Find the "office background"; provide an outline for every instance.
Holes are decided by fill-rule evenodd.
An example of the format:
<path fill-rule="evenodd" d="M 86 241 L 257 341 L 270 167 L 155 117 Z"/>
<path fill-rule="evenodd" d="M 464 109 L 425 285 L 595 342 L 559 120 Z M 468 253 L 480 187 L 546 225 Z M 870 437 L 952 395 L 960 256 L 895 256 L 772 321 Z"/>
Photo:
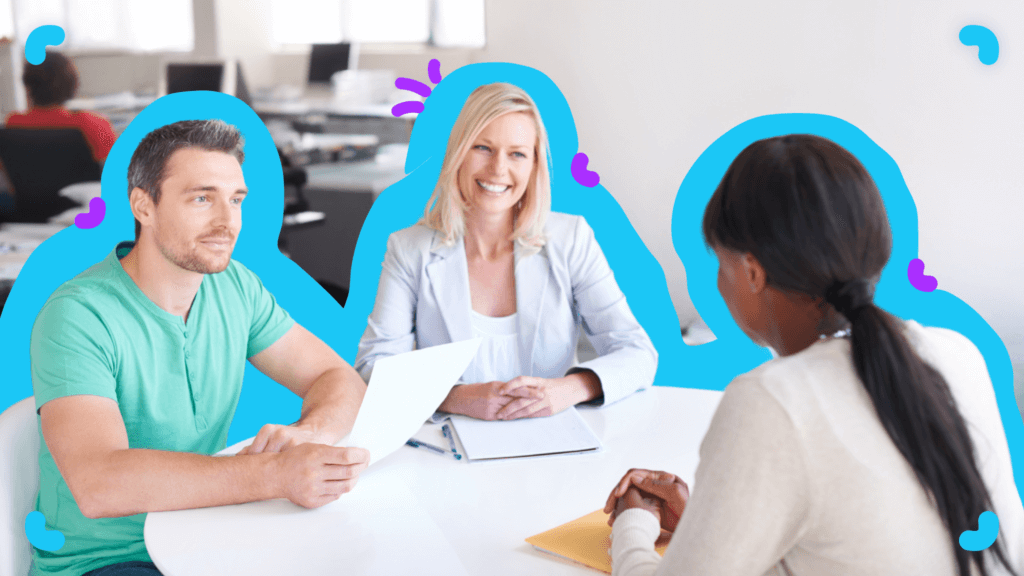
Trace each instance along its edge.
<path fill-rule="evenodd" d="M 918 208 L 921 258 L 941 289 L 954 293 L 985 318 L 1005 342 L 1014 366 L 1018 403 L 1024 400 L 1024 264 L 1017 253 L 1024 243 L 1022 182 L 1024 178 L 1024 72 L 1020 55 L 1024 4 L 1011 1 L 948 2 L 940 1 L 825 3 L 812 0 L 630 3 L 612 0 L 447 2 L 422 0 L 392 3 L 396 21 L 417 21 L 445 10 L 484 10 L 485 34 L 483 47 L 441 47 L 422 42 L 362 42 L 359 69 L 390 69 L 397 75 L 426 80 L 427 61 L 437 57 L 444 73 L 473 62 L 502 61 L 528 65 L 550 76 L 572 106 L 582 150 L 665 271 L 681 326 L 699 326 L 700 318 L 687 296 L 685 271 L 670 242 L 671 207 L 681 180 L 701 152 L 726 131 L 747 119 L 766 114 L 804 112 L 834 115 L 858 126 L 897 161 Z M 334 2 L 329 19 L 299 0 L 284 4 L 275 0 L 181 0 L 180 14 L 190 17 L 192 57 L 240 59 L 251 88 L 266 89 L 304 84 L 308 48 L 300 42 L 279 43 L 281 19 L 308 24 L 311 34 L 330 35 L 337 19 L 345 35 L 362 34 L 350 29 L 358 1 Z M 166 52 L 127 52 L 122 48 L 70 48 L 81 77 L 80 96 L 153 91 Z M 987 67 L 978 61 L 976 49 L 961 45 L 957 34 L 967 23 L 984 25 L 997 34 L 1001 47 L 998 63 Z M 16 76 L 10 52 L 0 66 L 0 107 L 10 111 Z M 9 0 L 0 0 L 0 36 L 16 27 Z M 51 0 L 53 11 L 76 2 Z"/>

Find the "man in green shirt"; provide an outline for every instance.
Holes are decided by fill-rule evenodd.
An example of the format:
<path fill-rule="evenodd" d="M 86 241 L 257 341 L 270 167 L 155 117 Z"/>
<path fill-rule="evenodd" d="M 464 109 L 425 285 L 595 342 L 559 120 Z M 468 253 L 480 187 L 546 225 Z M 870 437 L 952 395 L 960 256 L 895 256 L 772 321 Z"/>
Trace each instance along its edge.
<path fill-rule="evenodd" d="M 241 204 L 247 192 L 241 168 L 243 143 L 239 130 L 218 120 L 179 122 L 156 129 L 141 140 L 128 168 L 129 203 L 136 220 L 136 241 L 120 243 L 107 258 L 58 288 L 39 312 L 31 335 L 31 370 L 43 441 L 40 452 L 40 488 L 35 508 L 45 516 L 48 527 L 65 533 L 65 546 L 54 552 L 35 550 L 33 574 L 72 576 L 159 575 L 146 552 L 142 531 L 146 513 L 284 498 L 309 508 L 325 505 L 351 489 L 370 458 L 366 450 L 331 446 L 350 431 L 366 388 L 358 374 L 323 342 L 294 322 L 250 270 L 230 258 L 241 226 Z M 267 425 L 238 457 L 209 457 L 223 448 L 240 393 L 246 358 L 262 372 L 303 398 L 300 420 L 291 426 Z"/>

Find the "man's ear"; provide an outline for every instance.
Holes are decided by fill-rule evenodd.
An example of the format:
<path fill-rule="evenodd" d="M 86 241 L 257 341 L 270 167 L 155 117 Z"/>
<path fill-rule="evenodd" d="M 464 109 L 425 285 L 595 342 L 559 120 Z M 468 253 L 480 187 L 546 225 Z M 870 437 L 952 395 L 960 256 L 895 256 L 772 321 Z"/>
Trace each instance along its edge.
<path fill-rule="evenodd" d="M 152 199 L 149 193 L 138 187 L 136 187 L 131 190 L 129 197 L 129 204 L 135 219 L 139 221 L 142 226 L 151 225 L 154 217 L 155 204 Z"/>
<path fill-rule="evenodd" d="M 755 257 L 750 253 L 744 253 L 741 257 L 741 261 L 744 277 L 752 294 L 757 294 L 764 290 L 767 285 L 767 275 L 765 269 Z"/>

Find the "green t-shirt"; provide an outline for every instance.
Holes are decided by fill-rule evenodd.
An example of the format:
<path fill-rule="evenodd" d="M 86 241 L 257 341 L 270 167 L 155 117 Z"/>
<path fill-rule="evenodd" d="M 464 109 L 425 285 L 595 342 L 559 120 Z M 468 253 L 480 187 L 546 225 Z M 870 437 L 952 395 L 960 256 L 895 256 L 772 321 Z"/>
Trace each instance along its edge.
<path fill-rule="evenodd" d="M 102 261 L 59 287 L 42 306 L 31 334 L 31 371 L 37 409 L 54 398 L 75 395 L 95 395 L 117 400 L 126 428 L 130 447 L 207 454 L 223 449 L 240 394 L 246 360 L 280 339 L 295 323 L 252 272 L 233 259 L 225 271 L 204 277 L 190 309 L 187 323 L 157 306 L 139 288 L 121 266 L 119 259 L 128 253 L 133 243 L 123 242 Z M 35 508 L 45 516 L 47 528 L 60 530 L 66 538 L 64 546 L 54 553 L 34 549 L 33 575 L 75 576 L 114 563 L 135 560 L 149 561 L 143 537 L 145 514 L 119 518 L 89 519 L 83 516 L 43 440 L 39 451 L 40 487 Z"/>

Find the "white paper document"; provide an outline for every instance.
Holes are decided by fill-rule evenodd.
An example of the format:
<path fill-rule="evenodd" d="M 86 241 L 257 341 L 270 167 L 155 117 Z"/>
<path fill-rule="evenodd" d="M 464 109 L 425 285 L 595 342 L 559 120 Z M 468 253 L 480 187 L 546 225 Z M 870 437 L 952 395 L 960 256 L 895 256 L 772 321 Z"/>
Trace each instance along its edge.
<path fill-rule="evenodd" d="M 485 421 L 454 414 L 450 420 L 469 460 L 480 460 L 571 453 L 598 450 L 602 445 L 574 406 L 560 413 L 549 417 L 525 418 L 509 421 Z"/>
<path fill-rule="evenodd" d="M 475 339 L 435 346 L 380 359 L 375 363 L 369 384 L 350 435 L 341 439 L 336 445 L 362 447 L 370 451 L 370 466 L 394 452 L 415 434 L 441 403 L 475 356 L 482 339 Z M 253 442 L 254 438 L 249 438 L 218 452 L 219 456 L 233 455 Z"/>
<path fill-rule="evenodd" d="M 481 340 L 477 338 L 469 340 L 431 347 L 380 359 L 374 365 L 370 381 L 352 431 L 339 445 L 361 447 L 370 451 L 372 465 L 394 452 L 415 434 L 446 397 L 475 356 Z"/>

